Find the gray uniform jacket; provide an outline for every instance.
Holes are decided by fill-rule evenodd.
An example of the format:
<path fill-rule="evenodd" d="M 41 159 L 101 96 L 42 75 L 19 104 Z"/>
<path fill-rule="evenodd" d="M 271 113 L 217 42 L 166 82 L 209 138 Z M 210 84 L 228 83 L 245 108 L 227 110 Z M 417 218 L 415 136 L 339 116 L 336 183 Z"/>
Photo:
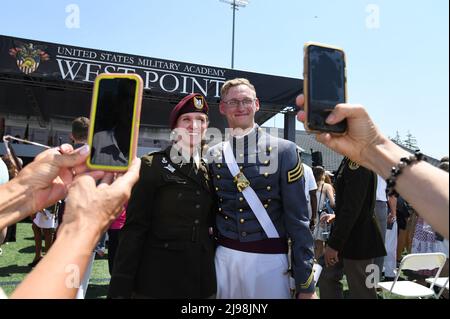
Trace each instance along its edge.
<path fill-rule="evenodd" d="M 297 292 L 314 292 L 315 286 L 312 279 L 313 253 L 313 240 L 309 227 L 309 219 L 307 205 L 304 190 L 305 185 L 300 155 L 295 144 L 289 141 L 271 136 L 258 127 L 242 138 L 232 138 L 230 142 L 239 168 L 249 181 L 251 186 L 264 206 L 280 237 L 285 238 L 291 238 L 293 243 L 292 256 L 292 264 L 293 272 L 296 283 Z M 218 196 L 219 204 L 216 222 L 218 236 L 227 238 L 241 242 L 249 242 L 268 239 L 265 233 L 242 193 L 238 191 L 231 174 L 225 162 L 222 142 L 208 150 L 207 160 L 210 166 L 214 188 Z"/>

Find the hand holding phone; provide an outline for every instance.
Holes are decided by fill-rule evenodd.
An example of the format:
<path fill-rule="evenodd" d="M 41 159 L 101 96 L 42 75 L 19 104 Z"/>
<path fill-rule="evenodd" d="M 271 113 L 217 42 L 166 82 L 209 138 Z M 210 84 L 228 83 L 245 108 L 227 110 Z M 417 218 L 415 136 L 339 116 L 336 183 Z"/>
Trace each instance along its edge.
<path fill-rule="evenodd" d="M 131 164 L 133 159 L 136 155 L 137 141 L 139 131 L 140 113 L 142 100 L 143 86 L 142 78 L 136 74 L 100 74 L 95 78 L 91 111 L 88 144 L 90 145 L 91 153 L 87 160 L 87 166 L 92 169 L 98 170 L 122 172 L 127 170 Z"/>
<path fill-rule="evenodd" d="M 334 125 L 328 125 L 325 121 L 328 116 L 338 103 L 346 103 L 347 98 L 346 85 L 346 64 L 344 50 L 331 46 L 317 43 L 309 42 L 304 45 L 304 90 L 305 102 L 304 106 L 305 112 L 305 126 L 306 130 L 314 132 L 328 132 L 341 134 L 345 132 L 347 128 L 347 122 L 343 121 Z"/>

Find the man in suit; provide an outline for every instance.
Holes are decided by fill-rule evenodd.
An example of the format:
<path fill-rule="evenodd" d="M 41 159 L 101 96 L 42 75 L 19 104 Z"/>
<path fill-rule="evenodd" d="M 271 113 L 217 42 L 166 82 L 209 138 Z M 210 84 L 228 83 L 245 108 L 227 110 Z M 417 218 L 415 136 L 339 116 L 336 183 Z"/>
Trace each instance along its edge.
<path fill-rule="evenodd" d="M 361 166 L 347 158 L 344 158 L 338 170 L 336 180 L 336 199 L 335 218 L 324 254 L 325 267 L 322 272 L 319 281 L 320 299 L 343 299 L 343 290 L 341 280 L 344 274 L 346 275 L 351 299 L 377 299 L 375 283 L 366 280 L 372 268 L 366 266 L 374 265 L 374 258 L 387 255 L 374 212 L 377 179 L 376 174 Z M 375 274 L 374 278 L 378 279 Z"/>

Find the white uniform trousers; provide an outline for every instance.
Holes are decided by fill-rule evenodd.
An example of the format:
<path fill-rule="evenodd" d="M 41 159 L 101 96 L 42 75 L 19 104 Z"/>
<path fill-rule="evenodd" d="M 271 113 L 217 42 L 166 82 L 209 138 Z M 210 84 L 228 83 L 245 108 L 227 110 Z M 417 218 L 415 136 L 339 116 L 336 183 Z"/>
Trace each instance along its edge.
<path fill-rule="evenodd" d="M 289 281 L 290 276 L 285 273 L 288 268 L 287 254 L 271 254 L 249 253 L 231 249 L 223 246 L 219 246 L 216 251 L 215 262 L 217 281 L 217 299 L 291 299 Z"/>

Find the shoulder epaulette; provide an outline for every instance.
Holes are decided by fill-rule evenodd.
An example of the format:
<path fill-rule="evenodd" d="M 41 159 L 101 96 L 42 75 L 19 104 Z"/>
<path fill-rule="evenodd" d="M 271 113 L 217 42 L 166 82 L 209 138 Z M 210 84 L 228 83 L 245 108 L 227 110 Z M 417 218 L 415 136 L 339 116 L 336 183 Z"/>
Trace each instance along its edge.
<path fill-rule="evenodd" d="M 146 163 L 149 166 L 151 166 L 153 161 L 153 157 L 156 155 L 162 154 L 165 152 L 161 151 L 152 151 L 154 152 L 150 152 L 142 157 L 142 161 Z"/>
<path fill-rule="evenodd" d="M 357 170 L 360 166 L 359 164 L 353 161 L 349 160 L 348 165 L 349 169 L 353 170 Z"/>

